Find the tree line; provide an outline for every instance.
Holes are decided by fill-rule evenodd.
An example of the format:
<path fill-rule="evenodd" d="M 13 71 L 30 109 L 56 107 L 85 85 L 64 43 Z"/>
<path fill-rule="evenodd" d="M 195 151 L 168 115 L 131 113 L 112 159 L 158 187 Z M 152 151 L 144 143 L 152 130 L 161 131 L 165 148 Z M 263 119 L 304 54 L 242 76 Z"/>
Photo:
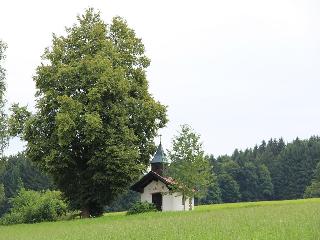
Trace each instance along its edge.
<path fill-rule="evenodd" d="M 283 139 L 271 139 L 267 142 L 263 141 L 259 146 L 242 150 L 236 150 L 230 155 L 226 155 L 215 157 L 211 155 L 206 157 L 208 161 L 207 171 L 211 172 L 211 180 L 207 188 L 201 192 L 206 192 L 197 199 L 197 204 L 227 203 L 231 202 L 297 199 L 305 197 L 320 197 L 320 137 L 312 137 L 306 140 L 296 139 L 289 143 L 285 143 Z M 0 161 L 0 202 L 1 200 L 0 216 L 5 213 L 10 209 L 9 199 L 14 198 L 18 193 L 21 188 L 38 191 L 55 188 L 52 179 L 36 167 L 31 161 L 27 159 L 24 153 L 19 154 L 5 158 Z M 139 201 L 139 194 L 128 190 L 113 201 L 104 207 L 106 211 L 119 211 L 128 210 L 133 203 Z"/>
<path fill-rule="evenodd" d="M 317 166 L 320 161 L 320 138 L 315 136 L 305 140 L 302 140 L 298 138 L 291 142 L 286 144 L 282 138 L 278 139 L 270 139 L 268 142 L 264 141 L 259 145 L 240 151 L 236 149 L 232 155 L 226 155 L 217 157 L 211 156 L 209 157 L 212 168 L 212 174 L 217 180 L 213 186 L 210 186 L 206 197 L 199 202 L 206 203 L 249 201 L 296 199 L 313 196 L 316 189 L 317 183 Z M 310 189 L 313 183 L 314 190 Z M 305 191 L 309 188 L 309 194 Z"/>
<path fill-rule="evenodd" d="M 308 139 L 302 140 L 298 138 L 286 144 L 283 139 L 271 139 L 253 147 L 242 150 L 235 149 L 232 155 L 224 155 L 216 157 L 212 155 L 203 156 L 203 152 L 199 143 L 201 136 L 191 131 L 189 127 L 183 126 L 181 134 L 174 139 L 172 149 L 168 151 L 168 156 L 172 163 L 173 168 L 169 169 L 168 174 L 188 186 L 185 192 L 180 186 L 179 191 L 184 191 L 184 194 L 189 194 L 190 186 L 195 186 L 198 193 L 192 193 L 195 198 L 197 204 L 205 204 L 239 202 L 252 201 L 261 201 L 294 199 L 314 197 L 320 197 L 320 137 L 315 136 Z M 110 211 L 116 211 L 127 210 L 134 202 L 139 200 L 138 194 L 132 191 L 128 191 L 119 197 L 106 209 Z M 201 164 L 196 163 L 201 159 Z M 194 150 L 200 150 L 197 154 Z M 207 175 L 208 171 L 210 174 L 209 178 Z"/>

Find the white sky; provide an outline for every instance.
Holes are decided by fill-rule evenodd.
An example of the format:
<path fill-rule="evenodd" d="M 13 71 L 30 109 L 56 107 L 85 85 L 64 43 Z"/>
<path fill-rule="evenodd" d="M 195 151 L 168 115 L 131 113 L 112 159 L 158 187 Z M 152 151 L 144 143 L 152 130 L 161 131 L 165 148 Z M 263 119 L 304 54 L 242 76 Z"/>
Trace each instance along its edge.
<path fill-rule="evenodd" d="M 32 77 L 40 61 L 44 48 L 51 45 L 52 33 L 64 34 L 64 26 L 70 26 L 76 22 L 76 16 L 90 6 L 100 10 L 106 22 L 116 15 L 123 16 L 144 42 L 148 55 L 152 61 L 148 74 L 150 90 L 156 99 L 169 106 L 168 110 L 169 122 L 167 128 L 161 131 L 165 148 L 169 148 L 171 139 L 175 134 L 181 124 L 188 123 L 200 134 L 206 151 L 214 155 L 230 153 L 236 148 L 244 149 L 271 137 L 282 137 L 289 142 L 297 136 L 304 138 L 320 133 L 320 93 L 320 2 L 316 0 L 220 0 L 176 1 L 164 0 L 159 1 L 141 0 L 130 1 L 120 0 L 65 0 L 45 1 L 1 0 L 0 9 L 0 38 L 9 44 L 6 63 L 8 91 L 7 95 L 8 103 L 19 102 L 33 107 L 35 89 Z M 22 149 L 22 143 L 14 139 L 6 153 L 11 154 Z"/>

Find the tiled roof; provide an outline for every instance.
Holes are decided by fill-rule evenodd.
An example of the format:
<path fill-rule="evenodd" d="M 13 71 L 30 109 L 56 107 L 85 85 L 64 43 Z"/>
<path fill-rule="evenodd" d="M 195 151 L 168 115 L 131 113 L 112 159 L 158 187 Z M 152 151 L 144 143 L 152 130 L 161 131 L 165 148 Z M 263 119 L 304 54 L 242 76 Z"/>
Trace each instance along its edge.
<path fill-rule="evenodd" d="M 169 187 L 175 184 L 174 180 L 170 177 L 166 177 L 162 176 L 157 173 L 153 171 L 150 171 L 149 173 L 143 176 L 140 180 L 130 187 L 130 189 L 138 192 L 142 192 L 144 187 L 154 180 L 157 180 L 162 182 Z"/>

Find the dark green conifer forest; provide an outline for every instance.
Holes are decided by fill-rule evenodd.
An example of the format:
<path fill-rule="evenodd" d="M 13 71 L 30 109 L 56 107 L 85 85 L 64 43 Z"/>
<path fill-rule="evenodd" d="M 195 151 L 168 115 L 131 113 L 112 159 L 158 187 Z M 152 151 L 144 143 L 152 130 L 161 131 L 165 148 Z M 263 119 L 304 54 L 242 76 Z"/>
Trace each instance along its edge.
<path fill-rule="evenodd" d="M 264 141 L 258 146 L 240 151 L 236 149 L 231 156 L 228 155 L 216 157 L 210 156 L 210 161 L 213 167 L 213 174 L 217 176 L 219 186 L 221 194 L 220 199 L 215 196 L 211 197 L 209 190 L 207 197 L 200 202 L 204 203 L 217 202 L 228 202 L 251 201 L 272 200 L 295 199 L 303 198 L 304 194 L 308 197 L 319 197 L 315 191 L 319 191 L 316 187 L 317 181 L 316 168 L 320 161 L 320 138 L 316 136 L 303 141 L 298 138 L 291 142 L 286 144 L 282 138 L 278 139 L 270 139 L 267 143 Z M 308 187 L 308 194 L 305 193 Z"/>

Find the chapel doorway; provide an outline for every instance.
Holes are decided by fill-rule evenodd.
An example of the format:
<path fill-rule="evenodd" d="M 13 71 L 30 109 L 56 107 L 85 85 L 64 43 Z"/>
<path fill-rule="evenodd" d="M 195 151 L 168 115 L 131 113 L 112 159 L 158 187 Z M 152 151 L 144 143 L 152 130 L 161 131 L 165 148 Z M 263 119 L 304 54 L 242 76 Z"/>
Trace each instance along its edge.
<path fill-rule="evenodd" d="M 155 206 L 158 211 L 161 211 L 162 209 L 162 194 L 160 193 L 155 193 L 153 194 L 152 195 L 152 202 Z"/>

